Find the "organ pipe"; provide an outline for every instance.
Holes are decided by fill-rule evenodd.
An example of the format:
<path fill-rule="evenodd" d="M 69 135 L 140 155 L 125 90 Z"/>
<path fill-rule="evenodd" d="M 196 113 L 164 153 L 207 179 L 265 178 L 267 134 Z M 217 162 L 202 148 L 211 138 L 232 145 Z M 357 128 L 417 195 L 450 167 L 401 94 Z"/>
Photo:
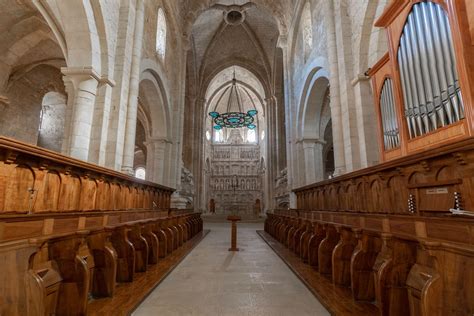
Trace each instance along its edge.
<path fill-rule="evenodd" d="M 400 142 L 399 129 L 398 125 L 393 91 L 393 86 L 391 78 L 387 78 L 384 83 L 381 91 L 380 100 L 380 108 L 382 120 L 383 135 L 384 141 L 384 146 L 386 150 L 394 149 L 400 146 Z"/>
<path fill-rule="evenodd" d="M 410 139 L 430 132 L 447 125 L 455 123 L 464 118 L 464 109 L 457 71 L 453 43 L 448 18 L 442 7 L 434 2 L 421 2 L 414 5 L 404 27 L 397 54 L 403 93 L 405 115 Z M 391 126 L 392 122 L 389 118 L 383 116 L 382 121 Z M 386 146 L 393 146 L 393 138 L 387 138 Z M 385 114 L 390 116 L 392 112 L 387 108 Z M 389 96 L 385 95 L 381 102 Z M 384 136 L 386 132 L 384 124 Z"/>

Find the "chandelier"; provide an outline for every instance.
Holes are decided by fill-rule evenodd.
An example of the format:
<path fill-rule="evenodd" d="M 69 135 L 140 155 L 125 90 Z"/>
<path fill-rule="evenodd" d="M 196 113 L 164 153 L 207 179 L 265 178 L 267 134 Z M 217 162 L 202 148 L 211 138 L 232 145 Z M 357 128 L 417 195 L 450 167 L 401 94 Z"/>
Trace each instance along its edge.
<path fill-rule="evenodd" d="M 221 114 L 215 111 L 209 113 L 209 115 L 212 119 L 215 125 L 214 124 L 213 129 L 220 130 L 223 128 L 239 128 L 246 127 L 250 129 L 256 129 L 255 118 L 258 112 L 257 110 L 250 110 L 244 113 L 242 110 L 241 100 L 236 84 L 235 71 L 234 76 L 230 90 L 227 108 L 228 112 Z M 233 95 L 235 100 L 234 104 L 232 104 L 232 99 Z M 235 111 L 230 111 L 234 109 L 235 107 Z"/>

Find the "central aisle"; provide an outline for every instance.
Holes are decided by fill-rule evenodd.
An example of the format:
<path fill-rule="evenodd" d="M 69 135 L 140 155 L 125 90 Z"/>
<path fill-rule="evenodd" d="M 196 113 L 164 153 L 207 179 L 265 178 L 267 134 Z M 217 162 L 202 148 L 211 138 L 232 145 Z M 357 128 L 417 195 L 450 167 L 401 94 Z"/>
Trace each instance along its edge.
<path fill-rule="evenodd" d="M 181 315 L 200 315 L 204 316 L 245 315 L 286 315 L 296 316 L 311 315 L 330 315 L 326 310 L 304 285 L 256 233 L 256 229 L 263 229 L 263 224 L 238 223 L 238 246 L 242 251 L 235 253 L 229 252 L 230 240 L 230 223 L 206 223 L 205 229 L 211 229 L 210 233 L 150 295 L 140 306 L 133 315 L 162 315 L 166 316 Z"/>

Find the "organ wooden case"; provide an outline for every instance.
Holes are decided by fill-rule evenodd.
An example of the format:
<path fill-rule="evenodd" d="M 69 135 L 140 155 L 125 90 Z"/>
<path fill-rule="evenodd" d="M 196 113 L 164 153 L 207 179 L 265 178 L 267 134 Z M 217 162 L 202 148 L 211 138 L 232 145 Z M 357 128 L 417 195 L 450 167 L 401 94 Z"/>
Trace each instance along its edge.
<path fill-rule="evenodd" d="M 376 23 L 376 26 L 386 28 L 389 52 L 368 71 L 372 79 L 376 108 L 378 119 L 381 159 L 385 161 L 437 146 L 442 143 L 450 142 L 474 136 L 474 115 L 473 111 L 474 101 L 473 89 L 470 84 L 474 79 L 474 30 L 472 26 L 474 22 L 474 5 L 472 1 L 458 0 L 436 0 L 430 1 L 408 0 L 399 0 L 391 2 Z"/>

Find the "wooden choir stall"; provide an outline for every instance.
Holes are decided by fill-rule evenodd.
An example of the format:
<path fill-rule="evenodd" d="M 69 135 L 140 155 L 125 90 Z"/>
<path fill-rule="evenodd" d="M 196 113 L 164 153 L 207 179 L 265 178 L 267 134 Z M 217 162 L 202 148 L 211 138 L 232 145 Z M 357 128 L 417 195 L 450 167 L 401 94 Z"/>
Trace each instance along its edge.
<path fill-rule="evenodd" d="M 298 205 L 296 210 L 276 210 L 268 216 L 265 225 L 266 238 L 275 242 L 275 246 L 309 284 L 312 278 L 320 281 L 313 283 L 315 293 L 334 314 L 363 315 L 474 315 L 474 87 L 474 0 L 399 0 L 391 2 L 376 24 L 387 31 L 389 52 L 369 71 L 372 81 L 379 130 L 380 164 L 295 190 Z M 344 301 L 350 303 L 354 310 L 343 310 Z"/>
<path fill-rule="evenodd" d="M 46 150 L 9 139 L 0 136 L 0 315 L 86 315 L 91 301 L 100 302 L 100 298 L 114 298 L 119 284 L 126 284 L 147 273 L 168 256 L 190 241 L 202 231 L 202 222 L 199 213 L 170 209 L 171 189 L 77 160 Z"/>

